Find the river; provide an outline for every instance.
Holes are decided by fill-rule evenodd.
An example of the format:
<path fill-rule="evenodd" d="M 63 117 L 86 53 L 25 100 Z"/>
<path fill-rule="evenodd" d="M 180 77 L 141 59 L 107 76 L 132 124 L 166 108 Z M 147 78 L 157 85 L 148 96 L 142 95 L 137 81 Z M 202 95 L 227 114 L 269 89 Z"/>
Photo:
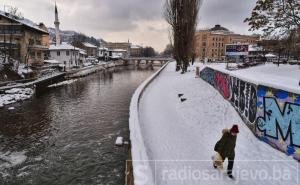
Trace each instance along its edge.
<path fill-rule="evenodd" d="M 128 152 L 128 147 L 114 147 L 116 136 L 123 136 L 125 140 L 129 140 L 129 129 L 128 124 L 130 100 L 136 88 L 147 78 L 157 70 L 139 70 L 132 67 L 120 67 L 105 72 L 101 72 L 82 78 L 70 85 L 52 88 L 43 93 L 35 95 L 32 99 L 18 104 L 14 104 L 15 110 L 0 109 L 0 184 L 11 185 L 90 185 L 98 184 L 103 185 L 124 184 L 125 163 Z"/>

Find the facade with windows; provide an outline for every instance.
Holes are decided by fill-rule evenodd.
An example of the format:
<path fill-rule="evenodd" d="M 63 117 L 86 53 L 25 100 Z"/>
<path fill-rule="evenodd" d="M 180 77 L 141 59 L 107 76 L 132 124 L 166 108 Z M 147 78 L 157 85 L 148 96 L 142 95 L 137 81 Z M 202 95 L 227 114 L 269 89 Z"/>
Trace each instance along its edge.
<path fill-rule="evenodd" d="M 114 42 L 107 42 L 109 43 L 104 43 L 103 47 L 104 46 L 105 48 L 109 48 L 107 49 L 111 51 L 116 50 L 126 50 L 126 55 L 122 56 L 125 57 L 131 56 L 130 52 L 131 50 L 131 43 L 127 42 L 118 42 L 112 43 Z"/>
<path fill-rule="evenodd" d="M 84 42 L 83 45 L 82 49 L 86 51 L 89 58 L 90 57 L 97 57 L 97 46 L 94 45 L 87 42 Z"/>
<path fill-rule="evenodd" d="M 29 20 L 24 18 L 19 18 L 6 12 L 0 11 L 0 51 L 5 55 L 9 56 L 14 59 L 18 60 L 22 63 L 29 65 L 42 65 L 44 61 L 45 56 L 49 47 L 49 35 L 48 30 L 43 23 L 36 24 Z"/>
<path fill-rule="evenodd" d="M 194 51 L 196 55 L 197 58 L 204 59 L 208 59 L 214 61 L 220 60 L 224 60 L 225 58 L 225 50 L 226 44 L 235 44 L 239 43 L 244 44 L 251 44 L 251 45 L 255 44 L 259 41 L 260 37 L 259 35 L 244 35 L 236 34 L 223 27 L 219 25 L 216 25 L 216 26 L 210 29 L 203 30 L 199 30 L 195 35 L 195 42 Z"/>
<path fill-rule="evenodd" d="M 66 69 L 70 69 L 76 67 L 80 67 L 85 61 L 87 55 L 85 51 L 79 48 L 77 48 L 71 45 L 66 43 L 63 43 L 59 45 L 50 45 L 49 52 L 49 57 L 51 60 L 55 60 L 60 62 Z"/>
<path fill-rule="evenodd" d="M 133 57 L 138 57 L 142 56 L 142 54 L 143 48 L 141 46 L 135 45 L 131 45 L 130 51 L 130 55 Z"/>

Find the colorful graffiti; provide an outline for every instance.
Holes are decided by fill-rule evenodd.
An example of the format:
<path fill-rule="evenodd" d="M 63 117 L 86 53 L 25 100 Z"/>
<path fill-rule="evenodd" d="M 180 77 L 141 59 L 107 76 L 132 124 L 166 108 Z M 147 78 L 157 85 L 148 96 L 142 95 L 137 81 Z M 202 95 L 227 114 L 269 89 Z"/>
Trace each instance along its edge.
<path fill-rule="evenodd" d="M 292 148 L 296 147 L 300 147 L 300 95 L 295 94 L 280 90 L 263 86 L 258 86 L 258 98 L 257 107 L 258 105 L 257 122 L 258 134 L 269 138 L 269 142 L 274 143 L 278 149 L 284 150 L 291 155 L 291 151 L 297 152 Z"/>
<path fill-rule="evenodd" d="M 257 96 L 256 87 L 255 85 L 241 80 L 235 77 L 230 77 L 231 96 L 230 100 L 233 105 L 238 111 L 243 118 L 247 120 L 247 122 L 254 124 L 256 119 L 257 105 L 256 106 L 257 100 Z"/>
<path fill-rule="evenodd" d="M 222 94 L 224 98 L 229 99 L 230 95 L 230 76 L 226 74 L 216 71 L 215 74 L 215 88 L 219 90 L 218 91 Z"/>
<path fill-rule="evenodd" d="M 229 100 L 236 109 L 243 119 L 259 139 L 284 152 L 289 155 L 292 155 L 295 159 L 300 160 L 300 95 L 277 89 L 260 85 L 258 86 L 221 72 L 208 68 L 206 68 L 199 73 L 201 78 L 213 86 L 222 94 L 225 99 Z"/>
<path fill-rule="evenodd" d="M 200 77 L 211 85 L 215 87 L 215 70 L 214 70 L 210 68 L 207 68 L 203 69 L 200 73 Z"/>

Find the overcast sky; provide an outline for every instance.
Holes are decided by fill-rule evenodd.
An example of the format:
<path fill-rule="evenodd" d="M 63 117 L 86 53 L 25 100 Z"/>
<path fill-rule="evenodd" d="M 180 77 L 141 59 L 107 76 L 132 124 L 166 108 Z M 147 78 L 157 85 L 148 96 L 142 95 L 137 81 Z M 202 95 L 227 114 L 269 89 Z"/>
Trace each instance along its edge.
<path fill-rule="evenodd" d="M 57 0 L 60 22 L 61 22 L 60 29 L 65 30 L 75 30 L 97 38 L 102 38 L 107 41 L 117 42 L 124 42 L 129 40 L 133 43 L 145 46 L 151 46 L 161 52 L 169 42 L 168 33 L 168 26 L 163 17 L 163 7 L 165 0 Z M 242 22 L 246 17 L 250 15 L 251 11 L 255 5 L 256 0 L 204 0 L 200 12 L 198 28 L 207 28 L 212 27 L 216 24 L 220 24 L 237 33 L 248 34 L 248 25 Z M 18 7 L 24 16 L 35 22 L 44 22 L 49 27 L 54 27 L 54 0 L 0 0 L 0 8 L 3 9 L 4 5 L 10 5 Z"/>

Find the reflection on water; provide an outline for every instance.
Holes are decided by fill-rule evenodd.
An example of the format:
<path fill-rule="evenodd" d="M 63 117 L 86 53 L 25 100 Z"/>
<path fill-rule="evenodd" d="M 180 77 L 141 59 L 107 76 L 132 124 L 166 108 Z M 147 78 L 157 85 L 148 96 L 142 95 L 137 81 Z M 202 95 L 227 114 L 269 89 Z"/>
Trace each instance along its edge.
<path fill-rule="evenodd" d="M 95 74 L 79 80 L 71 85 L 54 88 L 45 93 L 36 95 L 34 98 L 21 104 L 15 104 L 16 109 L 12 112 L 5 109 L 0 110 L 0 184 L 36 184 L 50 185 L 57 184 L 124 184 L 124 175 L 125 161 L 127 157 L 127 148 L 118 148 L 114 146 L 115 138 L 120 135 L 128 139 L 128 128 L 129 106 L 131 97 L 137 86 L 154 72 L 154 70 L 138 70 L 132 67 L 123 67 L 112 70 Z"/>

